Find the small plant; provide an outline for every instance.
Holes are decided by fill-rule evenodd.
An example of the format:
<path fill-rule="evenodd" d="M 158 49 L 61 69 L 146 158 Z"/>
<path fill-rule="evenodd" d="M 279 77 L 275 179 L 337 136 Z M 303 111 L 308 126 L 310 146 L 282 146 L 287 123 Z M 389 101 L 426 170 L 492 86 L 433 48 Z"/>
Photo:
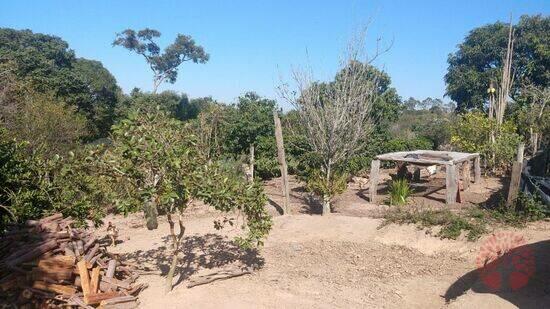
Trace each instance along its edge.
<path fill-rule="evenodd" d="M 380 227 L 382 227 L 391 223 L 402 224 L 407 224 L 411 223 L 419 226 L 419 228 L 430 228 L 436 226 L 441 226 L 441 230 L 435 235 L 441 238 L 456 239 L 461 235 L 463 231 L 466 232 L 466 238 L 471 241 L 478 239 L 482 234 L 487 233 L 484 217 L 478 218 L 470 218 L 453 213 L 448 210 L 428 210 L 418 211 L 404 210 L 399 208 L 396 210 L 388 211 L 385 215 L 385 220 Z"/>
<path fill-rule="evenodd" d="M 402 178 L 402 179 L 393 180 L 389 186 L 390 194 L 390 205 L 394 205 L 398 206 L 405 205 L 408 198 L 411 194 L 411 189 L 409 184 L 406 179 Z"/>

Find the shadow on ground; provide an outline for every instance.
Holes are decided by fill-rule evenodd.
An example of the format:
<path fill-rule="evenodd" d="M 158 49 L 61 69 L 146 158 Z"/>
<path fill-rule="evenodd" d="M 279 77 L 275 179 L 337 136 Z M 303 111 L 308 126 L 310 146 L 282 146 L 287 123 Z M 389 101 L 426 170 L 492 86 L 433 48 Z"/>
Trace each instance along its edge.
<path fill-rule="evenodd" d="M 203 269 L 210 269 L 221 268 L 231 265 L 244 268 L 251 268 L 255 270 L 262 268 L 264 264 L 264 260 L 259 254 L 257 250 L 245 250 L 236 245 L 233 241 L 229 241 L 221 236 L 216 234 L 208 234 L 204 235 L 188 236 L 183 238 L 180 251 L 180 259 L 175 273 L 179 276 L 175 286 Z M 172 240 L 169 236 L 163 237 L 164 245 L 157 248 L 145 251 L 141 250 L 120 256 L 122 259 L 136 264 L 142 266 L 156 266 L 161 272 L 163 276 L 168 273 L 172 259 L 170 245 Z"/>
<path fill-rule="evenodd" d="M 479 293 L 489 293 L 497 295 L 520 308 L 550 308 L 550 240 L 547 240 L 531 244 L 520 246 L 513 249 L 499 258 L 487 264 L 482 268 L 471 271 L 460 278 L 449 287 L 444 296 L 445 300 L 449 302 L 458 298 L 469 290 Z"/>

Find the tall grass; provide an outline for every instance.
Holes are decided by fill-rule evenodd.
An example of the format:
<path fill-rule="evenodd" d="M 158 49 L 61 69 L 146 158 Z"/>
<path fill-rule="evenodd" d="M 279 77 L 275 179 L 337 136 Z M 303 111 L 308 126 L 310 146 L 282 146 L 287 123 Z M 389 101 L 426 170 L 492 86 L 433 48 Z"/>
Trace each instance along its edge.
<path fill-rule="evenodd" d="M 390 195 L 390 205 L 394 205 L 398 206 L 405 205 L 409 196 L 411 195 L 411 189 L 407 180 L 403 178 L 394 180 L 390 183 L 389 189 Z"/>

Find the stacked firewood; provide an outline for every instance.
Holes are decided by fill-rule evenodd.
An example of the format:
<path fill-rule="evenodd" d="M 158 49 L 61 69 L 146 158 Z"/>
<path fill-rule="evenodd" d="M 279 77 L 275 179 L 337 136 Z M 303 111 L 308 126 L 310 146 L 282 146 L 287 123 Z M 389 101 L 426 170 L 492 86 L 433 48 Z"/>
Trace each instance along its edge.
<path fill-rule="evenodd" d="M 63 218 L 60 213 L 38 220 L 29 220 L 22 226 L 10 229 L 0 237 L 0 306 L 4 304 L 19 308 L 33 308 L 80 307 L 89 308 L 97 306 L 101 308 L 133 308 L 137 306 L 137 294 L 147 285 L 135 283 L 139 272 L 135 266 L 120 260 L 117 256 L 107 252 L 106 245 L 91 232 L 78 228 L 74 228 L 73 221 L 69 218 Z"/>

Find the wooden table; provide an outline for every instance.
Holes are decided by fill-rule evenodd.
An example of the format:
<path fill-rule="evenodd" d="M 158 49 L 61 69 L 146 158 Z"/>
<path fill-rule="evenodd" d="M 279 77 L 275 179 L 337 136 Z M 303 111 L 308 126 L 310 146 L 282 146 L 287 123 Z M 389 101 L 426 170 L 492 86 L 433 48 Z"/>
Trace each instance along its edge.
<path fill-rule="evenodd" d="M 378 155 L 371 163 L 370 186 L 370 200 L 372 204 L 376 202 L 380 163 L 381 160 L 389 161 L 393 161 L 404 164 L 411 164 L 421 166 L 442 165 L 446 167 L 446 203 L 449 204 L 455 203 L 458 190 L 458 186 L 460 175 L 460 166 L 462 171 L 462 177 L 464 185 L 464 189 L 467 190 L 470 184 L 471 165 L 471 161 L 474 160 L 474 183 L 478 183 L 481 177 L 480 160 L 479 153 L 468 153 L 444 151 L 420 150 L 415 151 L 395 152 Z"/>

